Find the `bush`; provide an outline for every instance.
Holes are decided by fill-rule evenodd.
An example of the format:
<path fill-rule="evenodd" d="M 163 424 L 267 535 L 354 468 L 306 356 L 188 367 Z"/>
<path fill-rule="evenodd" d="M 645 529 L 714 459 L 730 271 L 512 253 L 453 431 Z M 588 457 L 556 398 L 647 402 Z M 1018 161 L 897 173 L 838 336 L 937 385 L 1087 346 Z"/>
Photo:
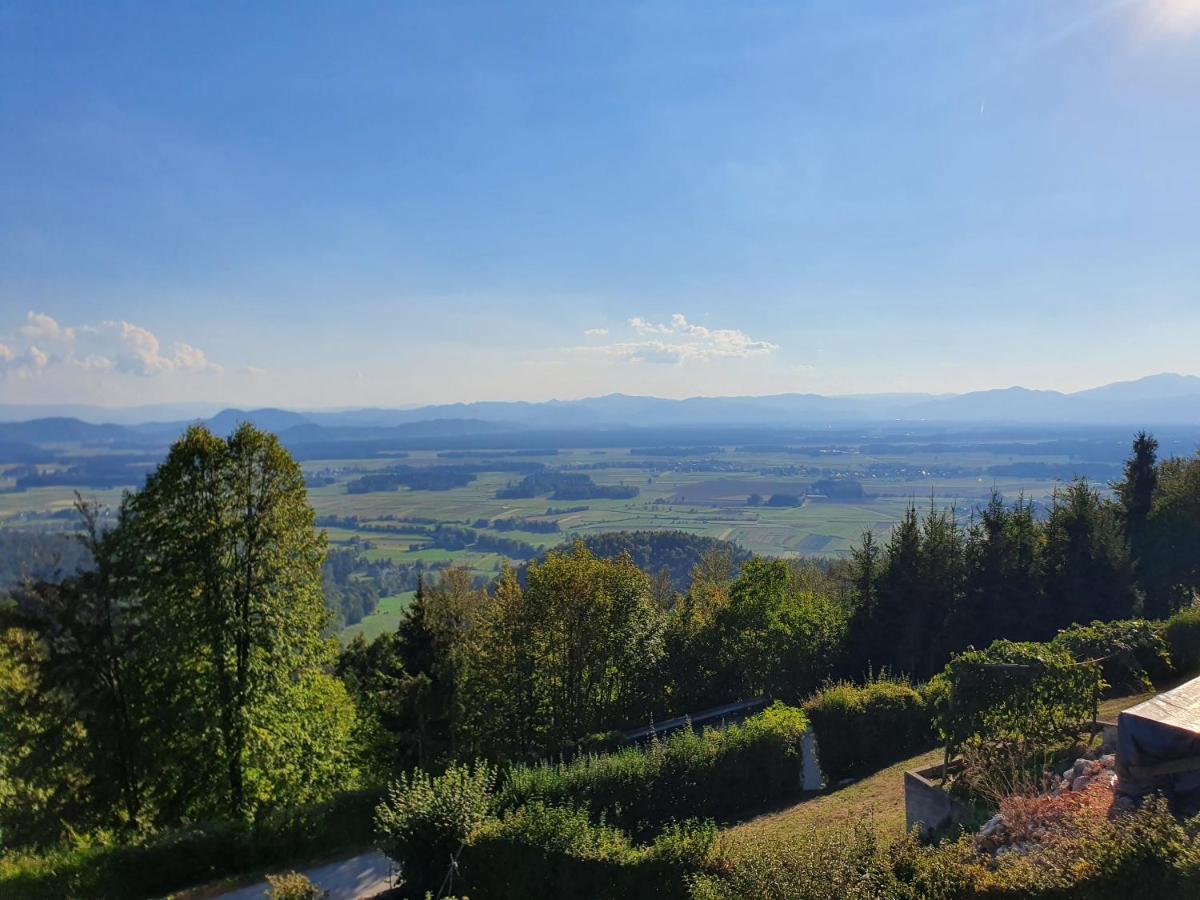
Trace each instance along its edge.
<path fill-rule="evenodd" d="M 640 847 L 633 844 L 625 833 L 604 823 L 594 824 L 584 810 L 532 802 L 484 824 L 474 834 L 462 854 L 459 870 L 468 896 L 507 898 L 553 897 L 558 900 L 637 897 L 687 897 L 686 877 L 703 863 L 714 842 L 716 830 L 712 824 L 687 823 L 670 826 L 651 843 Z"/>
<path fill-rule="evenodd" d="M 935 742 L 929 709 L 922 693 L 907 682 L 884 674 L 861 686 L 848 682 L 830 683 L 807 701 L 804 706 L 817 737 L 822 769 L 831 781 L 876 768 L 882 764 L 930 746 Z"/>
<path fill-rule="evenodd" d="M 266 879 L 268 883 L 268 897 L 272 900 L 321 900 L 325 895 L 305 876 L 295 871 L 276 875 L 267 875 Z"/>
<path fill-rule="evenodd" d="M 487 820 L 491 813 L 496 776 L 495 770 L 482 762 L 474 766 L 452 765 L 443 775 L 433 776 L 421 771 L 403 774 L 389 789 L 387 798 L 376 808 L 375 821 L 382 851 L 400 865 L 406 888 L 419 894 L 427 890 L 437 890 L 444 880 L 451 859 L 455 858 L 473 831 Z"/>
<path fill-rule="evenodd" d="M 954 656 L 943 671 L 950 690 L 948 701 L 935 717 L 939 734 L 953 752 L 969 741 L 985 744 L 1015 744 L 1027 755 L 1045 750 L 1066 737 L 1077 736 L 1083 724 L 1092 718 L 1102 682 L 1098 665 L 1078 663 L 1066 649 L 1046 644 L 995 641 L 986 651 L 972 650 Z"/>
<path fill-rule="evenodd" d="M 1049 645 L 1067 650 L 1076 661 L 1100 660 L 1102 676 L 1109 685 L 1123 691 L 1152 689 L 1154 680 L 1166 677 L 1172 670 L 1171 655 L 1162 634 L 1162 625 L 1141 619 L 1109 622 L 1094 621 L 1088 625 L 1075 625 L 1059 632 Z"/>
<path fill-rule="evenodd" d="M 1023 898 L 1113 900 L 1135 897 L 1178 900 L 1200 896 L 1200 817 L 1180 822 L 1171 815 L 1164 801 L 1151 799 L 1136 813 L 1111 819 L 1082 811 L 1055 840 L 1026 846 L 1022 852 L 996 856 L 978 851 L 972 835 L 933 847 L 922 846 L 910 835 L 885 845 L 864 825 L 779 837 L 758 833 L 744 840 L 721 842 L 692 881 L 692 900 L 827 898 L 931 900 L 976 897 L 1004 900 Z"/>
<path fill-rule="evenodd" d="M 512 811 L 536 799 L 553 806 L 578 807 L 643 839 L 656 832 L 664 823 L 698 817 L 722 818 L 771 802 L 798 790 L 801 783 L 802 741 L 808 725 L 802 711 L 778 703 L 738 725 L 698 734 L 686 728 L 642 747 L 630 747 L 612 754 L 580 756 L 569 762 L 514 767 L 499 793 L 499 808 Z"/>
<path fill-rule="evenodd" d="M 691 879 L 691 897 L 695 900 L 795 900 L 872 900 L 885 897 L 903 897 L 907 894 L 892 871 L 887 849 L 868 825 L 861 824 L 851 828 L 837 828 L 780 836 L 759 832 L 736 841 L 726 840 L 720 843 L 705 871 Z"/>
<path fill-rule="evenodd" d="M 342 794 L 324 803 L 261 812 L 252 830 L 241 824 L 209 823 L 162 833 L 126 844 L 96 843 L 33 854 L 10 854 L 0 858 L 0 895 L 28 898 L 160 896 L 180 888 L 208 882 L 228 875 L 310 856 L 363 846 L 372 841 L 371 814 L 384 795 L 377 789 Z"/>
<path fill-rule="evenodd" d="M 1200 606 L 1193 605 L 1178 612 L 1167 621 L 1164 627 L 1164 638 L 1169 648 L 1176 670 L 1182 674 L 1191 674 L 1200 669 Z"/>

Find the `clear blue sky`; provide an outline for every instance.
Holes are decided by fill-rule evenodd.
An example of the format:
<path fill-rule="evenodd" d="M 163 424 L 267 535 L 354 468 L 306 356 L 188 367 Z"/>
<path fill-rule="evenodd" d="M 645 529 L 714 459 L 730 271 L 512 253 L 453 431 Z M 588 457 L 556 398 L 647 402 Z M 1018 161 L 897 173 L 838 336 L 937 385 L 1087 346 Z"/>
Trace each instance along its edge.
<path fill-rule="evenodd" d="M 1159 371 L 1200 371 L 1200 0 L 696 3 L 20 3 L 0 3 L 0 401 L 134 403 L 193 399 L 306 407 L 498 398 L 573 397 L 617 391 L 665 395 L 971 389 L 1019 384 L 1068 390 Z"/>

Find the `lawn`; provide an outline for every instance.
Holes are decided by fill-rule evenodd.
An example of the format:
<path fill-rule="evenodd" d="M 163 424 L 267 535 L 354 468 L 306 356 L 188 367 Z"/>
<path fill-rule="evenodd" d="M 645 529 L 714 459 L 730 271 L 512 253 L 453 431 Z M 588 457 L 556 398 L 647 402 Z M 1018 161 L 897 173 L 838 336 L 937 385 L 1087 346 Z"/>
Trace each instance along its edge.
<path fill-rule="evenodd" d="M 398 594 L 380 598 L 376 611 L 357 624 L 347 627 L 338 635 L 345 644 L 360 634 L 369 641 L 382 634 L 396 629 L 403 614 L 413 599 L 415 592 L 409 591 Z"/>

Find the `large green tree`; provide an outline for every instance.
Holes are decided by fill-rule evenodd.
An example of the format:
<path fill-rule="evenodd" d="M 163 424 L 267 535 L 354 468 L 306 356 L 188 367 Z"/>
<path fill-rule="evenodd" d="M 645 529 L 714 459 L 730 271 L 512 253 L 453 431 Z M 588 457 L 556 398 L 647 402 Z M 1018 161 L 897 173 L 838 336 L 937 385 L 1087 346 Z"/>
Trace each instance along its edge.
<path fill-rule="evenodd" d="M 1144 581 L 1148 583 L 1147 593 L 1155 598 L 1154 613 L 1163 614 L 1193 602 L 1200 593 L 1200 452 L 1195 457 L 1166 460 L 1158 466 L 1157 488 L 1148 523 L 1148 561 L 1143 570 Z"/>
<path fill-rule="evenodd" d="M 1055 492 L 1046 525 L 1046 540 L 1044 560 L 1046 596 L 1049 602 L 1045 613 L 1047 624 L 1060 628 L 1097 619 L 1110 620 L 1132 617 L 1139 605 L 1132 568 L 1117 512 L 1086 479 L 1080 478 Z"/>
<path fill-rule="evenodd" d="M 845 632 L 846 613 L 830 596 L 805 584 L 807 572 L 790 567 L 786 561 L 755 559 L 745 564 L 731 588 L 729 604 L 717 615 L 710 644 L 720 661 L 716 680 L 728 699 L 764 696 L 797 703 L 810 693 L 838 665 Z"/>
<path fill-rule="evenodd" d="M 21 764 L 10 769 L 10 775 L 30 785 L 39 784 L 47 820 L 31 829 L 43 838 L 67 822 L 137 829 L 142 815 L 147 761 L 143 738 L 138 652 L 141 612 L 125 590 L 118 549 L 122 533 L 98 528 L 98 508 L 77 498 L 83 528 L 80 538 L 93 564 L 59 582 L 32 582 L 16 590 L 12 603 L 0 608 L 0 630 L 9 629 L 5 647 L 12 676 L 24 671 L 29 689 L 23 697 L 11 695 L 2 704 L 10 718 L 8 728 L 25 732 L 20 752 L 8 758 Z"/>
<path fill-rule="evenodd" d="M 304 781 L 295 777 L 298 754 L 337 757 L 343 750 L 327 741 L 298 741 L 296 731 L 303 726 L 288 711 L 315 703 L 339 708 L 319 714 L 329 721 L 326 736 L 341 734 L 353 714 L 343 688 L 322 683 L 335 651 L 331 640 L 322 636 L 327 620 L 320 584 L 325 536 L 316 532 L 301 471 L 275 437 L 244 424 L 225 440 L 198 426 L 189 428 L 139 492 L 126 500 L 122 521 L 145 622 L 144 641 L 160 758 L 172 759 L 172 771 L 165 772 L 163 804 L 177 815 L 220 811 L 237 818 L 248 816 L 259 802 L 308 799 L 308 791 L 285 790 Z M 296 691 L 312 694 L 301 702 Z"/>

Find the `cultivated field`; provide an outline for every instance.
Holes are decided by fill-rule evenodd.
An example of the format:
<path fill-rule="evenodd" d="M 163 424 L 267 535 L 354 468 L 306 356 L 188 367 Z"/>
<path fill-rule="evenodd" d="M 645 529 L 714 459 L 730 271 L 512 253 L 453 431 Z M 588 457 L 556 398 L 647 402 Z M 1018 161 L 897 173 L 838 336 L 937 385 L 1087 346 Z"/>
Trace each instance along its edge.
<path fill-rule="evenodd" d="M 480 520 L 515 518 L 554 521 L 560 530 L 552 533 L 482 527 L 481 533 L 546 549 L 576 536 L 615 530 L 675 529 L 733 541 L 759 554 L 845 556 L 867 528 L 883 536 L 909 505 L 955 507 L 964 519 L 996 489 L 1012 500 L 1021 495 L 1045 503 L 1057 483 L 1049 478 L 992 477 L 988 467 L 1031 462 L 1070 467 L 1067 457 L 1027 455 L 1016 457 L 984 452 L 923 453 L 875 455 L 850 449 L 765 452 L 709 447 L 700 455 L 631 452 L 630 448 L 561 450 L 557 455 L 497 456 L 481 450 L 477 455 L 442 458 L 434 451 L 415 452 L 402 459 L 388 458 L 320 460 L 303 463 L 306 476 L 333 480 L 308 491 L 318 516 L 357 520 L 351 527 L 325 526 L 332 545 L 358 544 L 368 559 L 390 559 L 398 563 L 463 563 L 479 574 L 495 573 L 503 557 L 498 553 L 436 547 L 426 532 L 432 523 L 478 528 Z M 503 467 L 540 462 L 552 471 L 583 472 L 599 485 L 634 485 L 640 493 L 632 499 L 557 500 L 547 495 L 525 499 L 497 499 L 497 492 L 523 476 Z M 397 463 L 415 467 L 450 465 L 495 466 L 467 485 L 447 490 L 389 490 L 349 494 L 347 484 L 363 475 L 383 471 Z M 69 528 L 72 488 L 46 487 L 0 493 L 0 525 L 27 528 Z M 811 485 L 821 478 L 852 479 L 862 483 L 864 497 L 829 498 L 815 494 Z M 766 500 L 775 493 L 801 497 L 801 505 L 788 507 L 750 506 L 747 498 L 754 493 Z M 118 504 L 122 489 L 82 490 L 110 507 Z"/>

